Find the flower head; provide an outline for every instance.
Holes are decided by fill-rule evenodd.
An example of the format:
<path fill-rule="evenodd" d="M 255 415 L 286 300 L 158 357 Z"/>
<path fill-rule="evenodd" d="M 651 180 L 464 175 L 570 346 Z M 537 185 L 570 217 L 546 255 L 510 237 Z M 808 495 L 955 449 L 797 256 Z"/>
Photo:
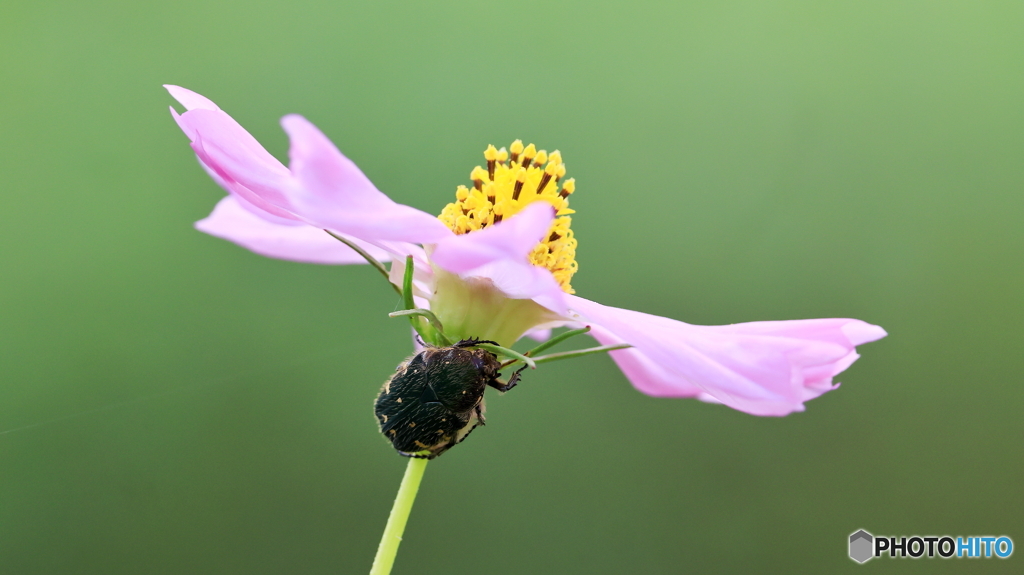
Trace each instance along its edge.
<path fill-rule="evenodd" d="M 477 337 L 510 345 L 526 333 L 561 326 L 590 326 L 592 336 L 605 345 L 628 344 L 629 348 L 609 352 L 636 389 L 653 396 L 694 397 L 757 415 L 783 415 L 803 409 L 804 402 L 837 387 L 831 380 L 857 359 L 856 346 L 885 337 L 883 329 L 852 318 L 742 323 L 725 326 L 697 326 L 662 317 L 602 305 L 574 295 L 570 280 L 578 268 L 568 200 L 575 188 L 558 151 L 549 153 L 517 140 L 507 149 L 486 148 L 483 164 L 470 171 L 471 186 L 458 186 L 454 198 L 437 217 L 391 201 L 313 125 L 296 114 L 281 119 L 291 142 L 287 169 L 231 118 L 208 99 L 179 87 L 166 87 L 188 111 L 171 114 L 188 137 L 202 166 L 228 193 L 209 216 L 195 225 L 202 231 L 229 240 L 262 255 L 296 261 L 336 264 L 391 260 L 390 282 L 402 287 L 408 258 L 414 263 L 412 281 L 415 304 L 431 310 L 452 338 Z"/>
<path fill-rule="evenodd" d="M 527 255 L 531 264 L 548 269 L 565 292 L 572 294 L 570 280 L 578 268 L 575 258 L 576 240 L 570 227 L 572 210 L 568 208 L 568 199 L 575 189 L 575 180 L 570 178 L 560 188 L 559 183 L 567 171 L 558 150 L 549 154 L 544 150 L 538 151 L 532 143 L 524 147 L 521 140 L 517 140 L 510 146 L 511 154 L 504 148 L 498 150 L 492 145 L 485 149 L 486 169 L 478 165 L 470 174 L 473 184 L 472 189 L 459 185 L 456 191 L 456 202 L 447 205 L 438 218 L 458 235 L 482 230 L 513 216 L 534 203 L 546 204 L 554 208 L 556 217 L 551 223 L 546 234 Z"/>

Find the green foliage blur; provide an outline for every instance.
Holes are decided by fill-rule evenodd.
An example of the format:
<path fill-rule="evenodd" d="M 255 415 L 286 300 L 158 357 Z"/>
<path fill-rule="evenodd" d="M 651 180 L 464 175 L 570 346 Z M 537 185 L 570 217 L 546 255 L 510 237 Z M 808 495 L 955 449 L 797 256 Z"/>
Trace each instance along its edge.
<path fill-rule="evenodd" d="M 847 536 L 860 527 L 879 535 L 1008 535 L 1024 546 L 1021 443 L 1024 253 L 1024 3 L 935 1 L 550 3 L 256 2 L 8 2 L 0 8 L 0 568 L 4 574 L 367 573 L 405 464 L 377 434 L 370 407 L 380 384 L 412 349 L 407 322 L 386 317 L 399 300 L 370 268 L 304 265 L 263 258 L 192 229 L 223 194 L 199 166 L 167 109 L 173 102 L 160 84 L 177 83 L 213 99 L 283 160 L 288 142 L 276 121 L 287 112 L 306 115 L 394 199 L 437 214 L 481 159 L 484 146 L 520 139 L 561 151 L 578 186 L 573 203 L 580 269 L 572 285 L 587 299 L 702 324 L 822 317 L 854 317 L 884 326 L 891 336 L 860 349 L 863 358 L 838 378 L 844 385 L 787 418 L 759 418 L 696 401 L 650 398 L 635 392 L 606 356 L 543 366 L 510 394 L 489 397 L 488 426 L 429 466 L 394 573 L 690 573 L 1021 572 L 1021 550 L 1008 560 L 878 559 L 863 567 L 847 558 Z"/>

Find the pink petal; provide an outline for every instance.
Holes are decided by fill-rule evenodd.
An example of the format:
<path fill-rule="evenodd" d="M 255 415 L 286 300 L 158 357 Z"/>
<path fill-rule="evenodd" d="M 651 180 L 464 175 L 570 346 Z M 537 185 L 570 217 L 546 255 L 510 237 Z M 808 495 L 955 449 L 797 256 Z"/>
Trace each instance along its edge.
<path fill-rule="evenodd" d="M 523 335 L 539 342 L 544 342 L 550 339 L 552 335 L 552 328 L 547 328 L 545 329 L 538 329 L 532 330 Z"/>
<path fill-rule="evenodd" d="M 163 87 L 180 103 L 185 106 L 186 110 L 200 109 L 219 110 L 218 106 L 208 99 L 201 95 L 192 91 L 178 86 L 166 84 Z"/>
<path fill-rule="evenodd" d="M 292 140 L 291 152 L 293 170 L 286 168 L 259 144 L 246 130 L 209 100 L 191 91 L 175 86 L 166 86 L 170 93 L 189 110 L 179 116 L 172 108 L 173 117 L 192 142 L 192 146 L 203 166 L 220 185 L 258 209 L 273 216 L 304 222 L 316 228 L 327 228 L 337 233 L 383 246 L 390 242 L 395 252 L 408 252 L 410 247 L 401 243 L 430 243 L 453 234 L 435 216 L 392 201 L 374 187 L 350 160 L 344 157 L 319 130 L 299 116 L 287 116 L 282 121 Z"/>
<path fill-rule="evenodd" d="M 197 229 L 214 236 L 231 241 L 256 253 L 269 257 L 300 262 L 327 264 L 351 264 L 366 263 L 365 259 L 351 249 L 322 230 L 296 221 L 273 217 L 250 205 L 243 200 L 230 195 L 221 200 L 209 216 L 195 223 Z M 387 261 L 388 253 L 378 248 L 347 237 L 380 261 Z"/>
<path fill-rule="evenodd" d="M 531 264 L 526 257 L 549 231 L 555 210 L 547 203 L 537 202 L 528 206 L 515 216 L 482 230 L 458 236 L 451 236 L 439 242 L 431 256 L 432 261 L 440 267 L 463 278 L 473 277 L 490 279 L 497 289 L 513 299 L 531 299 L 560 315 L 566 314 L 565 293 L 548 270 Z"/>
<path fill-rule="evenodd" d="M 697 397 L 705 393 L 703 389 L 680 379 L 656 363 L 651 361 L 635 347 L 626 350 L 609 352 L 612 357 L 629 380 L 642 392 L 654 396 L 679 397 Z M 631 343 L 599 325 L 592 322 L 590 334 L 603 345 L 613 345 Z"/>
<path fill-rule="evenodd" d="M 489 279 L 496 288 L 511 299 L 530 299 L 561 316 L 567 315 L 568 311 L 565 299 L 566 294 L 548 270 L 534 265 L 525 260 L 521 262 L 506 260 L 489 263 L 459 276 L 466 278 L 472 277 Z"/>
<path fill-rule="evenodd" d="M 224 112 L 218 110 L 196 109 L 185 113 L 177 118 L 179 124 L 192 140 L 192 147 L 203 164 L 218 176 L 226 187 L 259 208 L 277 216 L 301 220 L 288 198 L 288 192 L 291 186 L 291 173 L 257 142 L 253 137 Z"/>
<path fill-rule="evenodd" d="M 547 203 L 535 202 L 514 216 L 488 228 L 459 236 L 452 236 L 439 243 L 432 256 L 433 261 L 450 272 L 461 274 L 493 262 L 506 260 L 525 261 L 528 255 L 547 233 L 555 214 L 554 208 Z"/>
<path fill-rule="evenodd" d="M 571 308 L 578 313 L 578 321 L 589 323 L 593 327 L 592 335 L 603 344 L 630 343 L 633 348 L 610 353 L 636 388 L 650 396 L 695 397 L 720 402 L 733 408 L 756 415 L 783 415 L 804 409 L 804 402 L 837 387 L 831 378 L 846 369 L 857 357 L 855 346 L 885 337 L 886 333 L 880 328 L 855 319 L 825 319 L 745 323 L 723 326 L 696 326 L 665 318 L 602 305 L 574 296 L 568 296 Z"/>
<path fill-rule="evenodd" d="M 321 226 L 366 239 L 420 243 L 432 243 L 452 235 L 451 231 L 434 216 L 411 207 L 396 203 L 375 188 L 355 164 L 341 153 L 325 135 L 303 117 L 290 114 L 282 119 L 282 125 L 291 140 L 290 155 L 292 172 L 298 182 L 292 197 L 300 213 Z"/>

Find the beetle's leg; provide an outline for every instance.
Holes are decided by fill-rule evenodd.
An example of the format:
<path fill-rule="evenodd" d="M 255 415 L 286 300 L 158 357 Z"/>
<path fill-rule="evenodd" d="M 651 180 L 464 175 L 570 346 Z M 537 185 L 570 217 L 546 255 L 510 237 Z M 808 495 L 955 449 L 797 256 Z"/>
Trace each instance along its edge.
<path fill-rule="evenodd" d="M 461 438 L 457 437 L 453 438 L 453 444 L 460 443 L 466 439 L 473 430 L 482 425 L 485 425 L 485 421 L 482 408 L 479 405 L 474 409 L 477 420 L 470 428 Z"/>
<path fill-rule="evenodd" d="M 455 343 L 453 347 L 463 348 L 464 347 L 472 347 L 478 344 L 482 343 L 495 345 L 500 346 L 497 342 L 489 340 L 480 340 L 476 338 L 468 338 Z"/>
<path fill-rule="evenodd" d="M 528 367 L 525 364 L 524 366 L 515 371 L 507 383 L 502 384 L 499 380 L 495 378 L 488 381 L 487 384 L 501 392 L 505 392 L 511 389 L 517 385 L 520 379 L 520 373 Z"/>

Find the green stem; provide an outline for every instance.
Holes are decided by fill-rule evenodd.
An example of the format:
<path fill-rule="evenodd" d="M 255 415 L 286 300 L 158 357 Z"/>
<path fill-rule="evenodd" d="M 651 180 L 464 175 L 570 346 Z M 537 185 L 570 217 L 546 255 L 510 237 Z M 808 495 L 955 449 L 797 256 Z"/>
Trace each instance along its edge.
<path fill-rule="evenodd" d="M 400 296 L 403 295 L 401 289 L 391 283 L 389 273 L 383 264 L 353 242 L 330 231 L 325 229 L 324 231 L 331 236 L 346 245 L 362 257 L 372 266 L 380 272 L 392 287 Z"/>
<path fill-rule="evenodd" d="M 405 527 L 419 487 L 428 459 L 422 458 L 410 458 L 388 520 L 369 575 L 389 575 L 391 571 Z"/>

